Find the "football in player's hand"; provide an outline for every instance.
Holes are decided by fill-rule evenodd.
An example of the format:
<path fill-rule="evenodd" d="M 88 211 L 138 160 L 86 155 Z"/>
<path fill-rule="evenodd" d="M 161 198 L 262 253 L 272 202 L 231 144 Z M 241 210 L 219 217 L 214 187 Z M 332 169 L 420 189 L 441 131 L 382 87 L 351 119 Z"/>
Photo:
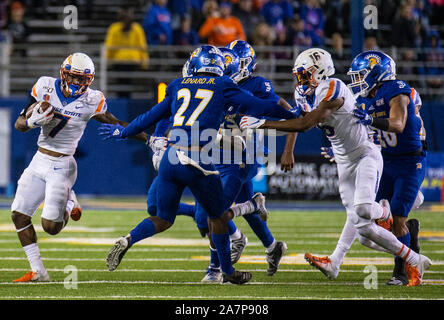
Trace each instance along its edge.
<path fill-rule="evenodd" d="M 45 101 L 40 101 L 32 104 L 28 109 L 26 113 L 26 118 L 30 118 L 35 107 L 38 107 L 38 113 L 42 113 L 46 111 L 52 105 Z"/>

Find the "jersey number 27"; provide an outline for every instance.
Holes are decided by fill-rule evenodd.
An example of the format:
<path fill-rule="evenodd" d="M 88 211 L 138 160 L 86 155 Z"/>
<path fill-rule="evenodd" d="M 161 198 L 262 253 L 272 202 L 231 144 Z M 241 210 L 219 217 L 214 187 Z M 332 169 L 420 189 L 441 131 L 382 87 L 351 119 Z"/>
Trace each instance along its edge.
<path fill-rule="evenodd" d="M 210 90 L 202 89 L 198 89 L 194 97 L 194 98 L 202 100 L 199 104 L 189 117 L 185 124 L 187 126 L 192 126 L 202 112 L 206 107 L 212 98 L 214 91 Z M 174 121 L 173 126 L 182 126 L 185 120 L 185 116 L 183 115 L 189 106 L 191 99 L 191 93 L 189 89 L 183 88 L 177 92 L 177 100 L 183 99 L 182 104 L 177 111 L 174 117 Z"/>

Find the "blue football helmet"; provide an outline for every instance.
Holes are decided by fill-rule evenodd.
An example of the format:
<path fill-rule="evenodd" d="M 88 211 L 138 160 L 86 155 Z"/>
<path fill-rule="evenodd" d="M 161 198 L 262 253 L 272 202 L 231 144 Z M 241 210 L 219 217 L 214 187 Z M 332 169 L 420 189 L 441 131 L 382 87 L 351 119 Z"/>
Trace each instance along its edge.
<path fill-rule="evenodd" d="M 255 69 L 256 65 L 255 58 L 256 60 L 256 55 L 254 50 L 251 45 L 249 45 L 246 41 L 240 40 L 235 40 L 228 44 L 226 47 L 230 49 L 239 56 L 239 74 L 235 80 L 237 82 L 247 78 L 252 74 Z"/>
<path fill-rule="evenodd" d="M 239 73 L 240 60 L 237 54 L 232 50 L 228 48 L 224 47 L 219 47 L 220 51 L 221 51 L 224 58 L 225 63 L 225 67 L 224 74 L 232 79 L 237 82 L 236 80 L 237 80 Z"/>
<path fill-rule="evenodd" d="M 371 50 L 358 54 L 353 60 L 350 68 L 347 74 L 351 77 L 351 82 L 348 86 L 355 95 L 359 95 L 365 98 L 371 90 L 379 83 L 383 81 L 392 80 L 396 79 L 396 66 L 394 61 L 391 57 L 384 53 L 379 51 Z"/>
<path fill-rule="evenodd" d="M 192 75 L 196 75 L 198 73 L 207 73 L 214 74 L 221 77 L 224 73 L 225 65 L 225 61 L 223 56 L 221 52 L 217 47 L 210 45 L 204 45 L 194 50 L 189 59 L 188 74 Z"/>

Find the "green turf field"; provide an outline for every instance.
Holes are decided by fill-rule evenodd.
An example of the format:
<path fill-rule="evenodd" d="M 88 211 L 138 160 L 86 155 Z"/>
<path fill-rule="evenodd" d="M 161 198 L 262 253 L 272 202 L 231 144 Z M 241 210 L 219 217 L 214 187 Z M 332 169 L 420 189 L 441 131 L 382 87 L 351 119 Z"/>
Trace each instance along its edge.
<path fill-rule="evenodd" d="M 332 253 L 345 220 L 345 212 L 289 211 L 272 211 L 269 220 L 269 225 L 276 239 L 287 242 L 288 250 L 279 270 L 272 278 L 267 276 L 264 249 L 242 218 L 236 220 L 237 224 L 248 237 L 249 243 L 236 268 L 251 271 L 254 277 L 249 283 L 241 286 L 204 284 L 200 283 L 209 261 L 207 240 L 201 238 L 192 219 L 185 217 L 178 217 L 175 224 L 170 230 L 132 247 L 116 271 L 110 272 L 106 270 L 105 258 L 115 239 L 125 234 L 147 215 L 141 210 L 84 210 L 83 218 L 79 222 L 70 221 L 67 227 L 57 236 L 50 236 L 40 230 L 40 210 L 33 220 L 38 231 L 39 247 L 52 281 L 48 283 L 15 284 L 12 280 L 21 276 L 28 271 L 29 266 L 10 220 L 10 212 L 4 208 L 0 213 L 0 299 L 169 299 L 267 299 L 444 299 L 444 212 L 420 211 L 414 212 L 411 216 L 421 221 L 421 238 L 422 252 L 435 262 L 425 275 L 423 285 L 414 288 L 385 286 L 385 282 L 391 275 L 392 259 L 389 255 L 372 251 L 362 246 L 356 241 L 348 255 L 339 277 L 333 281 L 327 280 L 322 273 L 306 264 L 302 257 L 305 252 L 321 255 Z M 370 281 L 365 282 L 365 278 L 377 279 L 377 283 Z M 377 270 L 376 274 L 366 272 L 366 270 Z"/>

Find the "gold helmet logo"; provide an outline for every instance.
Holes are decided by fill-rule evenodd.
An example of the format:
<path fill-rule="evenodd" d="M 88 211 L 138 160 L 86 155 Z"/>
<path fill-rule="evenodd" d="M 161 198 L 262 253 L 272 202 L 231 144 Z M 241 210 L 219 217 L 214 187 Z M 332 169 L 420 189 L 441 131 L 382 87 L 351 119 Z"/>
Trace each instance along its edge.
<path fill-rule="evenodd" d="M 226 55 L 225 58 L 225 65 L 228 65 L 232 63 L 232 57 L 230 55 Z"/>
<path fill-rule="evenodd" d="M 376 55 L 368 55 L 370 56 L 366 56 L 365 59 L 366 59 L 370 62 L 369 63 L 371 70 L 375 65 L 380 63 L 381 59 Z"/>

